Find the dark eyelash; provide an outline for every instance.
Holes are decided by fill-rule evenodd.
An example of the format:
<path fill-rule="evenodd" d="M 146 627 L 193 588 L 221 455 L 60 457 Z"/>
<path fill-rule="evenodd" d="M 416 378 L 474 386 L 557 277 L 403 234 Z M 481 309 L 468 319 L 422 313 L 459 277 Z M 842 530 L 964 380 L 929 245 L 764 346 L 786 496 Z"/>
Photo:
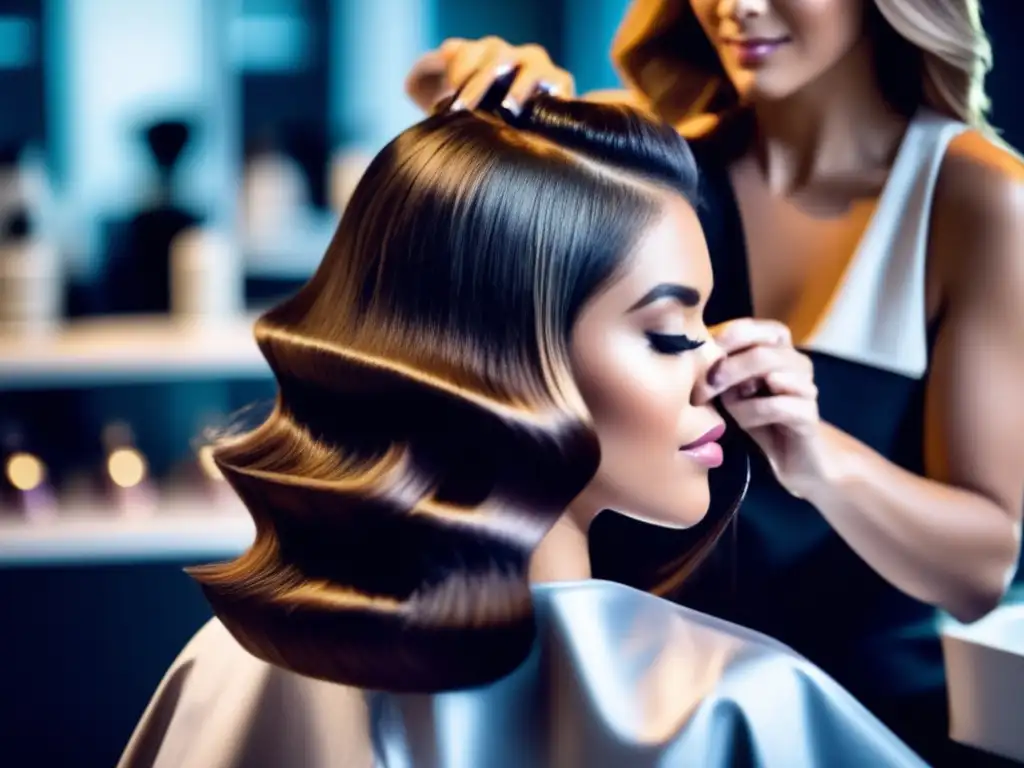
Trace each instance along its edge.
<path fill-rule="evenodd" d="M 650 344 L 653 349 L 660 354 L 675 355 L 694 350 L 702 346 L 705 342 L 702 340 L 695 340 L 685 335 L 673 335 L 648 332 L 647 336 Z"/>

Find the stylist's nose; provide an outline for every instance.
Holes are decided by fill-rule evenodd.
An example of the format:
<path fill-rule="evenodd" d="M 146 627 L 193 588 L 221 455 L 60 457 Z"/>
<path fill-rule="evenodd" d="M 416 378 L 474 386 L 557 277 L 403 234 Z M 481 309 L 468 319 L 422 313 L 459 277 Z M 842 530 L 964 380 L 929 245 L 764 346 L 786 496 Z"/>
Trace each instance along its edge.
<path fill-rule="evenodd" d="M 765 14 L 768 10 L 769 0 L 720 0 L 718 7 L 718 14 L 720 19 L 730 19 L 734 21 L 748 20 Z"/>

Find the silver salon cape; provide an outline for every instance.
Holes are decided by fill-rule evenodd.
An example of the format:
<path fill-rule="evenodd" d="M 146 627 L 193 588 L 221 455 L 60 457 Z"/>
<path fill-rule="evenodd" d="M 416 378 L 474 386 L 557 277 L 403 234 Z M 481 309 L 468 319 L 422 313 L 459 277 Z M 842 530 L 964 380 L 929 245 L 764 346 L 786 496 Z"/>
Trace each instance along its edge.
<path fill-rule="evenodd" d="M 618 584 L 588 581 L 535 586 L 534 592 L 539 632 L 531 656 L 510 675 L 485 687 L 437 695 L 373 694 L 299 676 L 250 657 L 216 619 L 201 629 L 170 668 L 144 714 L 118 768 L 690 768 L 808 768 L 915 768 L 925 764 L 826 674 L 783 645 L 764 636 Z"/>

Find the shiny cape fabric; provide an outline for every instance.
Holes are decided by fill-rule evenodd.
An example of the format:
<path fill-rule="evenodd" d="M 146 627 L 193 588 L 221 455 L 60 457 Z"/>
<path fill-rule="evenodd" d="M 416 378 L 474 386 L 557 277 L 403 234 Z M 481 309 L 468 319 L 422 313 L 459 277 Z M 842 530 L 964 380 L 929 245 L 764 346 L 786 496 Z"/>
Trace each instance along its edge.
<path fill-rule="evenodd" d="M 513 674 L 482 688 L 435 695 L 368 693 L 302 677 L 271 666 L 248 655 L 216 620 L 205 626 L 175 661 L 146 711 L 119 764 L 119 768 L 654 768 L 742 766 L 756 768 L 915 768 L 925 764 L 834 681 L 796 653 L 766 637 L 615 583 L 590 581 L 534 587 L 539 633 L 531 656 Z"/>

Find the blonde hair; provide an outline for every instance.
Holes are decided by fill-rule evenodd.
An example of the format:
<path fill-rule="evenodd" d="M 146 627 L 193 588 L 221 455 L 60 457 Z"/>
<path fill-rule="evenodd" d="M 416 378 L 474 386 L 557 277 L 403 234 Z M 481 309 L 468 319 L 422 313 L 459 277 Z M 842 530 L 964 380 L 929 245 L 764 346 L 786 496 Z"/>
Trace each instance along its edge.
<path fill-rule="evenodd" d="M 982 25 L 979 0 L 873 0 L 869 15 L 869 33 L 874 35 L 878 55 L 888 63 L 885 78 L 878 84 L 898 109 L 910 113 L 922 104 L 978 129 L 988 130 L 987 115 L 989 104 L 984 81 L 992 63 L 992 48 Z M 708 112 L 721 112 L 737 104 L 738 97 L 727 78 L 716 53 L 693 12 L 690 0 L 633 0 L 613 43 L 613 58 L 625 81 L 645 95 L 660 116 L 674 123 Z"/>

